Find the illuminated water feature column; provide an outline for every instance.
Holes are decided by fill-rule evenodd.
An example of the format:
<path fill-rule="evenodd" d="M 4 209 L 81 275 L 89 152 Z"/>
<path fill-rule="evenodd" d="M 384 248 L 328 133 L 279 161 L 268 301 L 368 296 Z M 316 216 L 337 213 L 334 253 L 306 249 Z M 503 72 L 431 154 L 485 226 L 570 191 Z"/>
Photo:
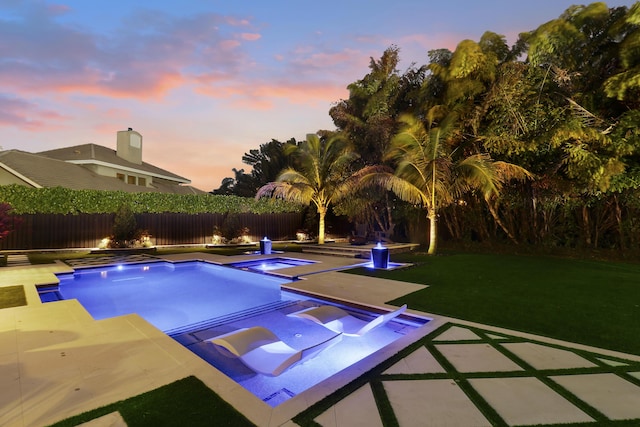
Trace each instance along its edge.
<path fill-rule="evenodd" d="M 374 268 L 388 269 L 389 261 L 389 249 L 383 246 L 379 241 L 376 246 L 371 249 L 371 258 Z"/>
<path fill-rule="evenodd" d="M 260 242 L 260 253 L 263 255 L 272 253 L 272 241 L 270 240 L 265 236 Z"/>

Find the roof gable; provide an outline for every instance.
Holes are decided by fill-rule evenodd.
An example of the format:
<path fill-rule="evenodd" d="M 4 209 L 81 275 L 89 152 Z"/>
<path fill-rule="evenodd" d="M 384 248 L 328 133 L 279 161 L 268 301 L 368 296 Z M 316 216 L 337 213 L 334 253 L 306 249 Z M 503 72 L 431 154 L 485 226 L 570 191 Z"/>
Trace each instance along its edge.
<path fill-rule="evenodd" d="M 74 146 L 51 150 L 40 152 L 35 154 L 63 161 L 78 164 L 95 164 L 110 165 L 136 172 L 145 173 L 153 176 L 186 184 L 191 183 L 188 179 L 168 171 L 145 162 L 138 164 L 132 163 L 118 156 L 116 151 L 100 145 L 94 144 L 84 144 Z"/>
<path fill-rule="evenodd" d="M 77 190 L 88 189 L 111 191 L 140 192 L 161 192 L 179 194 L 206 194 L 206 192 L 190 186 L 185 186 L 162 181 L 155 183 L 150 187 L 137 186 L 128 184 L 116 178 L 99 175 L 80 165 L 42 155 L 30 153 L 18 150 L 7 150 L 0 153 L 0 167 L 15 173 L 40 187 L 63 187 Z"/>

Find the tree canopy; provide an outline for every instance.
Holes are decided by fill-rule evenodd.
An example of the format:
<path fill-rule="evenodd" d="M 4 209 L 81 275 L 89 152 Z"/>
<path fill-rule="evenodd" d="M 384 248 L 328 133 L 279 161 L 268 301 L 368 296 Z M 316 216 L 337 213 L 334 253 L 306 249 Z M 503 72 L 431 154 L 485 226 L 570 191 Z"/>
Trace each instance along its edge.
<path fill-rule="evenodd" d="M 443 48 L 427 52 L 425 65 L 412 64 L 405 70 L 399 70 L 401 48 L 394 45 L 385 50 L 379 59 L 371 58 L 367 75 L 348 85 L 349 97 L 338 101 L 328 110 L 336 128 L 330 131 L 348 142 L 359 157 L 351 165 L 353 169 L 370 168 L 394 172 L 410 183 L 408 166 L 422 151 L 424 165 L 431 164 L 431 172 L 421 177 L 426 184 L 435 176 L 439 184 L 421 187 L 422 197 L 407 197 L 408 186 L 400 193 L 405 204 L 387 190 L 401 190 L 388 180 L 381 189 L 361 188 L 353 191 L 349 199 L 332 203 L 336 212 L 370 223 L 374 228 L 402 237 L 397 224 L 408 222 L 413 205 L 436 207 L 440 231 L 449 239 L 507 240 L 552 246 L 626 248 L 640 247 L 640 64 L 640 5 L 609 8 L 603 1 L 570 7 L 557 18 L 521 34 L 511 47 L 504 36 L 487 30 L 479 40 L 461 40 L 453 51 Z M 484 160 L 497 192 L 466 184 L 465 191 L 458 191 L 463 171 L 452 167 L 466 159 Z M 445 151 L 436 156 L 426 150 L 403 150 L 401 141 L 410 127 L 415 138 L 433 146 L 434 137 Z M 265 175 L 261 156 L 270 151 L 248 152 L 245 162 L 253 166 L 251 178 Z M 276 153 L 276 169 L 291 161 Z M 236 172 L 235 186 L 239 186 L 245 174 Z M 437 185 L 439 202 L 432 200 Z M 527 180 L 513 179 L 527 175 Z"/>

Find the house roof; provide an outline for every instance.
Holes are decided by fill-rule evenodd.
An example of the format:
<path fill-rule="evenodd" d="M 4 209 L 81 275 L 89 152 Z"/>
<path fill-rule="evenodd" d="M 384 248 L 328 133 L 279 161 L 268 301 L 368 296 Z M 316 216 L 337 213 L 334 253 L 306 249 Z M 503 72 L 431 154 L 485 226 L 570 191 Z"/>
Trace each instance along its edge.
<path fill-rule="evenodd" d="M 154 180 L 152 186 L 146 187 L 127 184 L 116 178 L 99 175 L 80 165 L 38 154 L 30 153 L 18 150 L 7 150 L 0 153 L 0 168 L 5 169 L 35 187 L 63 187 L 73 189 L 90 189 L 110 191 L 141 192 L 158 192 L 180 194 L 205 194 L 207 193 L 194 187 L 175 184 L 161 180 Z M 162 169 L 148 165 L 161 171 Z"/>
<path fill-rule="evenodd" d="M 40 152 L 35 154 L 77 164 L 91 164 L 114 165 L 136 172 L 151 175 L 158 178 L 171 180 L 185 184 L 189 184 L 192 181 L 173 173 L 145 162 L 138 164 L 132 163 L 118 156 L 116 151 L 100 145 L 94 144 L 83 144 L 74 146 L 51 150 Z"/>

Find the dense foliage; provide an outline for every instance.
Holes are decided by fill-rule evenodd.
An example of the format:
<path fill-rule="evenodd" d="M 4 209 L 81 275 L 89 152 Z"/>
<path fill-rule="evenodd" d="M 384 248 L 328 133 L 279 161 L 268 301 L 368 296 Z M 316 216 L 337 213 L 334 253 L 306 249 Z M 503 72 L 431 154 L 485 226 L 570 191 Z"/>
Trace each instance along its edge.
<path fill-rule="evenodd" d="M 88 190 L 73 190 L 59 187 L 35 189 L 16 185 L 0 186 L 0 200 L 9 204 L 13 207 L 12 214 L 32 214 L 43 213 L 50 214 L 115 213 L 121 206 L 126 205 L 135 213 L 163 213 L 167 212 L 196 214 L 201 213 L 272 213 L 297 212 L 301 210 L 301 206 L 278 200 L 266 199 L 260 200 L 230 195 L 182 195 L 146 192 L 142 193 L 134 193 Z"/>
<path fill-rule="evenodd" d="M 513 47 L 508 45 L 504 36 L 488 31 L 478 41 L 462 40 L 454 50 L 439 49 L 428 52 L 428 64 L 413 65 L 403 72 L 399 72 L 400 48 L 391 45 L 378 60 L 371 59 L 370 72 L 361 79 L 348 85 L 349 97 L 336 103 L 329 111 L 339 135 L 348 141 L 359 156 L 348 176 L 358 169 L 377 166 L 397 170 L 408 158 L 387 155 L 397 135 L 403 132 L 402 117 L 411 116 L 423 124 L 426 134 L 435 134 L 452 115 L 456 119 L 440 143 L 449 155 L 437 162 L 456 161 L 481 156 L 494 164 L 516 166 L 527 172 L 527 180 L 505 180 L 499 192 L 490 197 L 474 188 L 463 189 L 453 197 L 438 199 L 438 229 L 454 240 L 506 240 L 549 246 L 633 249 L 640 248 L 640 54 L 640 2 L 628 7 L 609 8 L 603 2 L 586 5 L 571 6 L 561 16 L 519 36 Z M 393 236 L 410 221 L 415 221 L 412 205 L 399 203 L 394 194 L 385 191 L 360 188 L 344 203 L 334 206 L 334 211 Z M 278 151 L 269 146 L 269 156 L 278 156 Z"/>

